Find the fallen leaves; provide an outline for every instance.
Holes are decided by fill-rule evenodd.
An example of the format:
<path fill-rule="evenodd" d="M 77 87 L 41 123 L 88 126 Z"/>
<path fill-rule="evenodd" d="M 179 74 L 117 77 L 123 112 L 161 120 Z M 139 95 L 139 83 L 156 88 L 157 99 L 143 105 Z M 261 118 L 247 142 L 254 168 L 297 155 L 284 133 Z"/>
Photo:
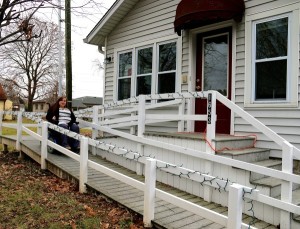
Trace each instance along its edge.
<path fill-rule="evenodd" d="M 59 178 L 46 171 L 40 170 L 39 165 L 30 160 L 18 160 L 18 152 L 5 154 L 0 152 L 0 229 L 5 228 L 68 228 L 76 229 L 79 228 L 124 229 L 139 229 L 143 228 L 142 217 L 120 206 L 116 203 L 108 200 L 103 196 L 91 194 L 80 194 L 78 191 L 78 185 Z"/>

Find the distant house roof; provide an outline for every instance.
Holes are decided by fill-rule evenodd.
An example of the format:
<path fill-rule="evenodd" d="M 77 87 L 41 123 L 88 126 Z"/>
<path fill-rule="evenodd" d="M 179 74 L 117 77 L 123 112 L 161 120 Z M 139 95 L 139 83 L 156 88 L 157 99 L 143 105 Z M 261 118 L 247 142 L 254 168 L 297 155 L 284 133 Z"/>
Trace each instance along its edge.
<path fill-rule="evenodd" d="M 72 107 L 75 108 L 85 108 L 90 107 L 96 105 L 102 105 L 103 100 L 102 97 L 85 96 L 83 97 L 76 98 L 72 100 Z"/>
<path fill-rule="evenodd" d="M 44 100 L 37 100 L 32 102 L 34 103 L 32 104 L 43 103 L 41 104 L 48 103 Z"/>
<path fill-rule="evenodd" d="M 5 92 L 1 84 L 0 85 L 0 100 L 7 100 L 7 97 Z"/>

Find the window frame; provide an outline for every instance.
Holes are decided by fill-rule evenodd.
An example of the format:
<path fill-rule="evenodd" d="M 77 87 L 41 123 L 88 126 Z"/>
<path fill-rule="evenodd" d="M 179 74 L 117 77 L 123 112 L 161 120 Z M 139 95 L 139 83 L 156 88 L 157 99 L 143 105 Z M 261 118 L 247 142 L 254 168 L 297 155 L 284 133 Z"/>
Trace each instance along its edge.
<path fill-rule="evenodd" d="M 152 63 L 151 86 L 151 94 L 157 94 L 158 76 L 158 55 L 159 55 L 158 51 L 159 45 L 176 42 L 176 59 L 175 82 L 175 92 L 180 92 L 180 84 L 179 80 L 180 64 L 179 64 L 181 59 L 180 57 L 181 53 L 180 48 L 181 48 L 180 43 L 180 39 L 173 36 L 171 36 L 164 39 L 158 39 L 154 41 L 142 43 L 122 48 L 115 49 L 114 54 L 114 59 L 116 60 L 115 69 L 115 73 L 114 82 L 115 80 L 113 91 L 114 89 L 114 100 L 118 100 L 119 93 L 118 89 L 119 79 L 120 79 L 119 74 L 119 56 L 121 53 L 132 52 L 132 65 L 133 67 L 132 72 L 130 97 L 135 97 L 137 92 L 136 88 L 137 82 L 137 52 L 142 49 L 152 47 Z M 155 103 L 155 101 L 153 100 L 150 102 Z"/>
<path fill-rule="evenodd" d="M 246 50 L 246 57 L 245 66 L 246 70 L 245 79 L 245 91 L 244 106 L 247 108 L 271 108 L 298 107 L 298 88 L 299 66 L 299 8 L 300 4 L 297 3 L 274 9 L 267 11 L 261 12 L 251 15 L 246 15 L 246 26 L 245 30 L 246 34 L 245 42 Z M 255 83 L 256 78 L 255 74 L 256 66 L 256 24 L 270 21 L 287 17 L 288 17 L 288 37 L 287 64 L 286 99 L 268 100 L 270 99 L 255 100 Z"/>

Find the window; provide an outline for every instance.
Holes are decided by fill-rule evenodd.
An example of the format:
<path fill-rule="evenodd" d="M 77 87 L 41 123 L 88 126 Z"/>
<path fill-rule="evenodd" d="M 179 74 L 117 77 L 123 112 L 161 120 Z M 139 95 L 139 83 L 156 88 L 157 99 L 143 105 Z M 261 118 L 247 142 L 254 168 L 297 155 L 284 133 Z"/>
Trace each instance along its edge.
<path fill-rule="evenodd" d="M 177 42 L 173 42 L 155 43 L 141 47 L 135 47 L 130 50 L 119 52 L 117 54 L 118 58 L 117 95 L 117 99 L 120 100 L 143 94 L 171 93 L 175 92 L 177 71 Z"/>
<path fill-rule="evenodd" d="M 44 108 L 44 104 L 41 104 L 41 110 L 45 109 Z"/>
<path fill-rule="evenodd" d="M 35 109 L 38 110 L 38 104 L 35 104 Z"/>
<path fill-rule="evenodd" d="M 176 44 L 177 43 L 174 42 L 170 43 L 159 45 L 159 55 L 158 62 L 159 67 L 158 72 L 157 93 L 170 93 L 175 92 L 176 69 Z"/>
<path fill-rule="evenodd" d="M 125 52 L 127 53 L 123 53 L 119 54 L 119 58 L 118 78 L 118 100 L 122 100 L 130 97 L 131 87 L 132 66 L 132 52 Z"/>
<path fill-rule="evenodd" d="M 245 40 L 246 50 L 246 64 L 245 87 L 245 107 L 260 107 L 264 108 L 269 107 L 298 107 L 298 94 L 299 60 L 299 4 L 291 4 L 278 8 L 251 15 L 246 17 L 246 36 Z"/>
<path fill-rule="evenodd" d="M 152 46 L 148 48 L 140 49 L 137 50 L 137 75 L 136 90 L 136 94 L 137 96 L 141 94 L 151 94 L 151 90 L 152 72 L 153 51 L 153 50 Z"/>
<path fill-rule="evenodd" d="M 255 56 L 254 65 L 255 70 L 254 75 L 255 79 L 255 89 L 254 93 L 255 101 L 264 100 L 286 100 L 287 98 L 288 63 L 289 59 L 288 55 L 289 27 L 289 17 L 284 17 L 268 21 L 255 23 L 255 30 L 256 34 L 255 45 Z"/>

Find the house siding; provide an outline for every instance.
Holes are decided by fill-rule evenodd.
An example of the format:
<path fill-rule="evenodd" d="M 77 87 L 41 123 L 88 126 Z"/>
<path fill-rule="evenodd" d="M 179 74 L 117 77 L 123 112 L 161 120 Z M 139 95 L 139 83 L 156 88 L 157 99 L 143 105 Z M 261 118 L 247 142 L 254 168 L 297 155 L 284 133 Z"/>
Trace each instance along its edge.
<path fill-rule="evenodd" d="M 299 122 L 300 113 L 299 106 L 296 108 L 245 108 L 244 105 L 245 96 L 244 98 L 245 74 L 245 56 L 247 55 L 245 49 L 245 24 L 244 21 L 238 27 L 237 32 L 236 63 L 236 67 L 234 99 L 236 104 L 243 108 L 252 115 L 275 132 L 299 148 L 300 146 L 300 140 L 299 136 L 300 130 L 300 120 Z M 269 141 L 268 138 L 258 133 L 256 129 L 248 125 L 245 121 L 240 118 L 236 117 L 234 121 L 234 126 L 235 134 L 247 134 L 252 133 L 258 136 L 259 141 L 256 145 L 263 148 L 269 148 L 273 149 L 270 156 L 279 157 L 279 146 Z M 245 1 L 246 8 L 245 15 L 249 15 L 268 10 L 290 4 L 300 2 L 293 0 L 282 0 L 278 1 L 272 0 L 267 0 L 263 1 L 257 0 Z M 298 102 L 299 100 L 299 88 L 298 90 Z M 299 74 L 297 77 L 299 80 Z"/>
<path fill-rule="evenodd" d="M 113 57 L 116 49 L 122 48 L 159 38 L 175 35 L 173 24 L 175 18 L 176 8 L 180 0 L 141 0 L 135 6 L 112 32 L 107 39 L 107 50 L 106 55 Z M 299 105 L 295 108 L 244 108 L 245 97 L 246 51 L 245 16 L 242 22 L 235 24 L 233 32 L 234 34 L 235 53 L 233 55 L 233 80 L 232 99 L 236 104 L 244 109 L 256 118 L 296 146 L 300 148 L 300 140 L 299 136 L 300 130 L 300 123 L 299 119 L 300 115 Z M 195 74 L 193 68 L 193 64 L 190 58 L 194 56 L 190 54 L 191 48 L 190 31 L 184 31 L 182 37 L 182 44 L 181 69 L 180 76 L 186 75 L 188 79 L 187 83 L 181 82 L 181 78 L 178 77 L 181 92 L 193 90 L 194 80 Z M 240 135 L 257 134 L 260 141 L 256 144 L 260 147 L 273 149 L 271 156 L 277 156 L 278 145 L 272 143 L 265 137 L 260 135 L 255 128 L 248 125 L 245 121 L 238 117 L 234 117 L 233 122 L 233 134 Z M 278 8 L 294 3 L 300 3 L 295 0 L 245 0 L 245 7 L 246 5 L 245 15 L 252 15 L 261 12 L 267 11 L 271 9 Z M 114 101 L 115 79 L 116 74 L 114 68 L 118 61 L 114 60 L 112 63 L 106 65 L 105 90 L 104 99 L 105 103 Z M 298 104 L 299 102 L 299 87 L 298 88 Z M 297 77 L 299 83 L 299 74 Z"/>
<path fill-rule="evenodd" d="M 180 0 L 163 0 L 165 1 L 157 0 L 156 1 L 150 0 L 143 0 L 138 2 L 135 6 L 121 22 L 111 33 L 107 40 L 107 50 L 106 55 L 113 57 L 115 49 L 126 47 L 144 42 L 171 35 L 175 35 L 173 24 L 176 8 Z M 118 62 L 115 60 L 111 63 L 106 65 L 105 89 L 104 100 L 105 103 L 112 102 L 114 98 L 115 73 L 114 66 Z"/>

